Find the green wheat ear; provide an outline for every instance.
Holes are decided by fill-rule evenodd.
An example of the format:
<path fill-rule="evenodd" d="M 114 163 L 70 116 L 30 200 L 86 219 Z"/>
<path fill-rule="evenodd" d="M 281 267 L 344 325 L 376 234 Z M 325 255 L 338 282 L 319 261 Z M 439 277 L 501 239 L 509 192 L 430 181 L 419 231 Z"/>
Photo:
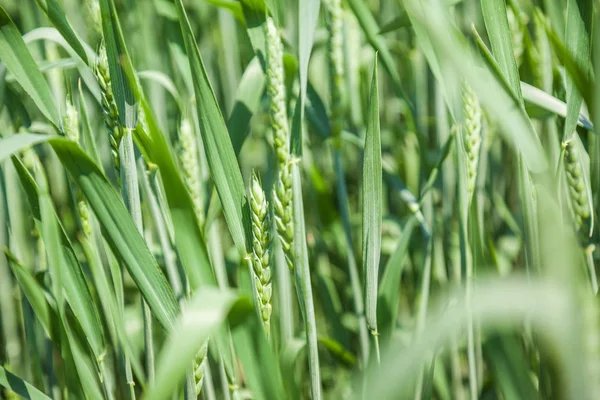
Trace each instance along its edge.
<path fill-rule="evenodd" d="M 180 153 L 179 155 L 183 173 L 184 182 L 192 198 L 194 210 L 199 226 L 203 227 L 205 219 L 203 208 L 204 200 L 202 188 L 202 184 L 200 178 L 200 172 L 198 156 L 198 148 L 192 124 L 188 119 L 182 119 L 180 127 Z"/>
<path fill-rule="evenodd" d="M 269 98 L 269 111 L 270 121 L 273 132 L 273 143 L 280 169 L 289 157 L 289 130 L 288 119 L 286 109 L 286 92 L 285 88 L 282 45 L 279 33 L 272 18 L 268 16 L 265 25 L 265 29 L 267 52 L 266 63 L 267 91 Z"/>
<path fill-rule="evenodd" d="M 110 143 L 113 160 L 118 179 L 120 179 L 120 163 L 119 148 L 121 140 L 124 134 L 124 128 L 120 123 L 117 105 L 114 97 L 109 70 L 107 55 L 105 46 L 101 45 L 99 49 L 97 62 L 96 63 L 95 74 L 101 90 L 101 103 L 103 114 L 104 123 L 110 136 Z"/>
<path fill-rule="evenodd" d="M 203 344 L 196 356 L 194 363 L 194 376 L 196 392 L 196 395 L 200 395 L 202 388 L 203 381 L 204 377 L 204 369 L 207 356 L 208 348 L 208 339 Z"/>
<path fill-rule="evenodd" d="M 565 144 L 565 166 L 568 190 L 571 208 L 574 219 L 576 229 L 581 235 L 583 239 L 591 229 L 592 219 L 592 212 L 589 201 L 588 186 L 582 160 L 581 150 L 578 145 L 576 138 L 574 138 Z"/>
<path fill-rule="evenodd" d="M 464 128 L 462 129 L 465 154 L 467 162 L 467 186 L 469 199 L 469 203 L 473 196 L 475 189 L 477 174 L 481 141 L 482 115 L 482 111 L 477 97 L 471 88 L 467 84 L 463 84 L 463 104 Z"/>
<path fill-rule="evenodd" d="M 273 193 L 274 215 L 276 229 L 285 257 L 286 262 L 289 268 L 293 270 L 294 266 L 293 259 L 293 236 L 292 205 L 292 185 L 291 166 L 292 161 L 288 161 L 279 171 L 278 176 Z"/>
<path fill-rule="evenodd" d="M 257 174 L 253 172 L 250 184 L 250 201 L 252 217 L 252 240 L 253 246 L 252 263 L 255 281 L 255 294 L 267 336 L 270 336 L 270 323 L 272 311 L 272 277 L 270 263 L 271 237 L 270 230 L 271 229 L 268 203 Z"/>
<path fill-rule="evenodd" d="M 80 142 L 80 133 L 79 114 L 77 109 L 69 98 L 67 98 L 65 110 L 65 114 L 63 118 L 63 131 L 68 138 L 76 142 Z M 90 237 L 92 232 L 89 210 L 87 202 L 81 191 L 77 189 L 75 185 L 73 185 L 73 189 L 82 230 L 86 237 Z"/>

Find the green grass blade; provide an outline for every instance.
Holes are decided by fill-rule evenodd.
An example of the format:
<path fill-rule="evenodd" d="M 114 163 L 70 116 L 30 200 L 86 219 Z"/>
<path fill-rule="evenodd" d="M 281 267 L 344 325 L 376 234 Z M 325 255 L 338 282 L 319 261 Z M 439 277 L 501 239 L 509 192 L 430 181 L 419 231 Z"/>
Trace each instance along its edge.
<path fill-rule="evenodd" d="M 592 30 L 593 2 L 589 0 L 567 0 L 566 15 L 565 41 L 569 48 L 576 63 L 581 69 L 589 73 L 589 67 L 591 64 L 591 57 L 590 46 Z M 567 141 L 572 135 L 576 127 L 583 99 L 582 95 L 577 88 L 571 75 L 567 75 L 566 92 L 567 113 L 563 133 L 563 141 Z"/>
<path fill-rule="evenodd" d="M 143 380 L 142 368 L 140 362 L 134 355 L 133 349 L 126 334 L 125 329 L 126 325 L 122 315 L 119 310 L 117 300 L 114 292 L 109 285 L 107 273 L 103 266 L 92 236 L 80 239 L 83 252 L 86 258 L 93 277 L 95 286 L 99 299 L 103 306 L 103 310 L 106 315 L 107 323 L 113 326 L 118 341 L 125 354 L 128 358 L 136 375 Z"/>
<path fill-rule="evenodd" d="M 247 136 L 250 130 L 250 121 L 252 117 L 257 111 L 260 104 L 260 99 L 264 91 L 265 83 L 265 77 L 258 58 L 253 58 L 248 65 L 242 76 L 236 91 L 235 102 L 229 117 L 227 125 L 235 154 L 238 155 Z"/>
<path fill-rule="evenodd" d="M 52 275 L 57 277 L 55 292 L 58 307 L 62 307 L 61 303 L 64 290 L 66 299 L 83 330 L 96 357 L 100 357 L 104 350 L 105 343 L 103 330 L 100 321 L 99 314 L 85 280 L 83 272 L 70 242 L 59 220 L 48 192 L 43 171 L 36 169 L 36 178 L 35 182 L 25 167 L 17 158 L 13 156 L 13 162 L 26 193 L 37 224 L 42 235 L 47 253 Z"/>
<path fill-rule="evenodd" d="M 536 16 L 544 26 L 553 49 L 568 73 L 572 83 L 582 96 L 584 100 L 589 106 L 593 104 L 593 98 L 592 89 L 594 80 L 590 70 L 585 68 L 575 58 L 563 40 L 561 35 L 554 30 L 550 25 L 542 13 L 537 10 Z"/>
<path fill-rule="evenodd" d="M 348 0 L 349 5 L 357 19 L 368 41 L 379 54 L 381 62 L 392 81 L 393 86 L 397 96 L 404 98 L 408 101 L 408 97 L 405 95 L 400 76 L 397 69 L 394 59 L 386 43 L 379 33 L 381 30 L 366 4 L 364 0 Z"/>
<path fill-rule="evenodd" d="M 91 61 L 87 52 L 78 35 L 74 31 L 59 3 L 55 0 L 36 0 L 39 6 L 46 14 L 50 20 L 64 38 L 75 51 L 80 58 L 89 66 Z"/>
<path fill-rule="evenodd" d="M 204 146 L 213 180 L 220 198 L 227 224 L 240 255 L 245 256 L 249 251 L 250 247 L 248 231 L 249 227 L 249 211 L 242 177 L 228 132 L 205 69 L 186 13 L 181 0 L 177 0 L 176 6 L 192 73 L 201 132 Z"/>
<path fill-rule="evenodd" d="M 247 33 L 254 51 L 260 62 L 261 66 L 265 69 L 266 57 L 266 44 L 264 28 L 268 11 L 264 0 L 240 0 L 246 24 Z"/>
<path fill-rule="evenodd" d="M 78 54 L 73 48 L 65 39 L 57 29 L 48 27 L 41 27 L 32 30 L 23 35 L 23 39 L 31 49 L 33 42 L 42 40 L 45 41 L 44 45 L 47 46 L 49 42 L 55 43 L 62 47 L 69 55 L 74 63 L 82 79 L 96 100 L 100 103 L 100 88 L 92 68 L 82 60 Z M 88 56 L 88 60 L 96 60 L 96 54 L 93 49 L 86 44 L 81 42 Z"/>
<path fill-rule="evenodd" d="M 320 0 L 306 0 L 298 3 L 299 23 L 298 29 L 299 39 L 299 71 L 301 104 L 304 105 L 308 81 L 308 67 L 313 45 L 314 37 L 319 15 L 320 4 Z"/>
<path fill-rule="evenodd" d="M 53 334 L 51 326 L 52 325 L 51 318 L 54 317 L 52 310 L 48 303 L 42 287 L 25 267 L 21 263 L 17 258 L 6 249 L 3 249 L 9 261 L 10 267 L 18 282 L 20 287 L 44 329 L 48 337 L 52 338 Z"/>
<path fill-rule="evenodd" d="M 417 216 L 414 213 L 405 224 L 399 241 L 394 251 L 386 264 L 379 288 L 378 309 L 378 318 L 382 326 L 380 330 L 384 344 L 390 339 L 396 324 L 400 299 L 400 282 L 406 259 L 408 255 L 408 249 L 414 228 L 419 224 Z"/>
<path fill-rule="evenodd" d="M 123 260 L 130 274 L 139 288 L 150 307 L 155 317 L 165 330 L 169 331 L 172 327 L 180 308 L 171 288 L 135 225 L 126 208 L 115 190 L 95 164 L 81 149 L 77 144 L 67 140 L 55 139 L 50 143 L 63 165 L 73 178 L 85 196 L 102 227 L 106 238 L 112 248 Z"/>
<path fill-rule="evenodd" d="M 32 146 L 49 140 L 54 136 L 26 133 L 16 134 L 0 139 L 0 162 L 11 156 Z"/>
<path fill-rule="evenodd" d="M 253 312 L 247 318 L 245 323 L 232 329 L 232 336 L 236 351 L 245 372 L 248 385 L 256 399 L 279 400 L 289 395 L 284 392 L 282 374 L 282 366 L 280 369 L 278 357 L 271 348 L 264 333 L 264 329 L 261 322 L 256 314 Z"/>
<path fill-rule="evenodd" d="M 538 107 L 546 111 L 565 118 L 568 113 L 568 107 L 564 102 L 542 90 L 535 87 L 524 82 L 521 82 L 521 88 L 526 107 L 530 115 L 534 111 L 530 109 L 533 106 Z M 577 116 L 576 124 L 590 131 L 594 131 L 594 127 L 588 117 L 587 117 L 582 113 Z"/>
<path fill-rule="evenodd" d="M 36 388 L 34 386 L 8 371 L 4 368 L 0 366 L 0 385 L 11 390 L 19 395 L 24 398 L 30 400 L 50 400 L 50 398 Z"/>
<path fill-rule="evenodd" d="M 111 79 L 111 83 L 118 110 L 119 118 L 122 125 L 131 129 L 137 125 L 137 103 L 135 97 L 133 79 L 134 81 L 134 71 L 126 48 L 116 10 L 113 0 L 100 0 L 100 5 L 102 20 L 102 27 L 109 66 L 109 71 Z"/>
<path fill-rule="evenodd" d="M 18 30 L 4 8 L 0 6 L 0 60 L 5 64 L 8 71 L 14 75 L 19 83 L 31 98 L 42 113 L 53 125 L 57 126 L 61 125 L 58 111 L 55 100 L 45 79 L 39 70 L 34 59 L 25 44 Z"/>
<path fill-rule="evenodd" d="M 240 298 L 235 292 L 206 287 L 199 291 L 186 305 L 182 314 L 177 321 L 158 358 L 155 384 L 148 389 L 146 399 L 155 400 L 167 398 L 184 378 L 186 371 L 192 363 L 202 345 L 225 321 L 230 310 L 235 307 L 242 307 L 236 311 L 246 315 L 254 310 L 248 298 Z"/>
<path fill-rule="evenodd" d="M 515 60 L 508 21 L 505 0 L 481 0 L 481 8 L 492 49 L 493 54 L 508 82 L 519 100 L 522 101 L 518 68 Z"/>
<path fill-rule="evenodd" d="M 298 162 L 292 165 L 293 216 L 294 226 L 294 270 L 296 274 L 296 285 L 300 307 L 303 317 L 307 339 L 309 371 L 310 375 L 311 398 L 316 400 L 321 399 L 322 393 L 320 367 L 318 349 L 318 339 L 314 303 L 311 280 L 306 239 L 305 222 L 305 217 L 302 196 L 302 190 L 300 172 Z"/>
<path fill-rule="evenodd" d="M 543 172 L 548 166 L 542 146 L 527 116 L 522 108 L 491 72 L 484 68 L 481 68 L 482 64 L 464 38 L 452 24 L 446 10 L 436 2 L 429 1 L 419 5 L 413 0 L 405 0 L 406 10 L 414 25 L 418 24 L 424 27 L 422 32 L 426 35 L 438 57 L 446 60 L 445 66 L 450 68 L 455 75 L 459 73 L 473 88 L 492 121 L 498 125 L 499 131 L 513 148 L 523 155 L 528 168 L 534 172 Z M 425 16 L 424 9 L 428 11 Z"/>
<path fill-rule="evenodd" d="M 378 335 L 377 320 L 377 301 L 379 274 L 379 263 L 381 248 L 382 210 L 382 182 L 381 139 L 380 134 L 377 68 L 377 57 L 376 55 L 373 69 L 365 141 L 363 165 L 363 187 L 362 192 L 363 206 L 362 210 L 363 220 L 363 268 L 365 276 L 365 293 L 367 325 L 374 335 Z"/>
<path fill-rule="evenodd" d="M 490 361 L 491 370 L 498 381 L 498 385 L 505 398 L 518 398 L 537 399 L 542 398 L 536 389 L 529 373 L 527 359 L 522 355 L 521 345 L 515 336 L 498 336 L 492 337 L 486 341 L 484 350 Z"/>
<path fill-rule="evenodd" d="M 149 136 L 138 127 L 138 141 L 142 139 L 148 141 L 141 144 L 149 151 L 148 160 L 158 165 L 174 229 L 175 243 L 192 290 L 203 284 L 215 286 L 215 279 L 210 264 L 204 238 L 201 232 L 194 212 L 192 200 L 178 171 L 170 150 L 164 136 L 156 123 L 146 100 L 142 97 L 141 104 L 144 110 L 149 131 Z"/>
<path fill-rule="evenodd" d="M 254 57 L 245 69 L 236 91 L 235 101 L 228 119 L 227 126 L 236 157 L 240 152 L 243 145 L 250 132 L 250 123 L 253 115 L 258 111 L 265 86 L 265 75 L 258 57 Z M 205 229 L 209 229 L 212 223 L 221 210 L 221 205 L 218 201 L 218 194 L 213 191 L 210 201 L 205 224 Z"/>

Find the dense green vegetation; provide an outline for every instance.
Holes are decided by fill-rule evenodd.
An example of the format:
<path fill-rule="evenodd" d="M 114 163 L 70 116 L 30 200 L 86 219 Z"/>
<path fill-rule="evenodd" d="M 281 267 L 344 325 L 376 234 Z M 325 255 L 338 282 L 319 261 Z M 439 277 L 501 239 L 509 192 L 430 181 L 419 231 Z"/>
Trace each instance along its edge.
<path fill-rule="evenodd" d="M 446 399 L 594 399 L 600 396 L 600 310 L 597 302 L 600 183 L 600 141 L 593 128 L 600 121 L 597 34 L 599 2 L 579 0 L 3 0 L 0 11 L 0 397 L 39 399 Z"/>

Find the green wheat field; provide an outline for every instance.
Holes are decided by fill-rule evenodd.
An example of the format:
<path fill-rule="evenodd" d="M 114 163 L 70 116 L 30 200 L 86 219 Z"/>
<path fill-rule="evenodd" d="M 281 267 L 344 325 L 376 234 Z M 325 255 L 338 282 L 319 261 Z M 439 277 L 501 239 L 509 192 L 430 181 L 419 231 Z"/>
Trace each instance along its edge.
<path fill-rule="evenodd" d="M 2 0 L 0 6 L 0 399 L 67 400 L 415 399 L 466 400 L 600 399 L 600 304 L 597 299 L 600 264 L 600 137 L 593 127 L 600 122 L 600 0 Z"/>

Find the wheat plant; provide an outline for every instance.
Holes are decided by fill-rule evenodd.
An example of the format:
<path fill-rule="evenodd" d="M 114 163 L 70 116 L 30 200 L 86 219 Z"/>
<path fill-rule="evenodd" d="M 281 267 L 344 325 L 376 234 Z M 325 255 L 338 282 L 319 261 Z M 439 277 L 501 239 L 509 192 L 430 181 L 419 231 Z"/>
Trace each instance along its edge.
<path fill-rule="evenodd" d="M 241 0 L 237 1 L 3 0 L 0 13 L 0 399 L 209 399 L 599 399 L 600 345 L 598 290 L 600 177 L 599 98 L 600 62 L 596 30 L 600 14 L 597 2 L 573 0 Z"/>

